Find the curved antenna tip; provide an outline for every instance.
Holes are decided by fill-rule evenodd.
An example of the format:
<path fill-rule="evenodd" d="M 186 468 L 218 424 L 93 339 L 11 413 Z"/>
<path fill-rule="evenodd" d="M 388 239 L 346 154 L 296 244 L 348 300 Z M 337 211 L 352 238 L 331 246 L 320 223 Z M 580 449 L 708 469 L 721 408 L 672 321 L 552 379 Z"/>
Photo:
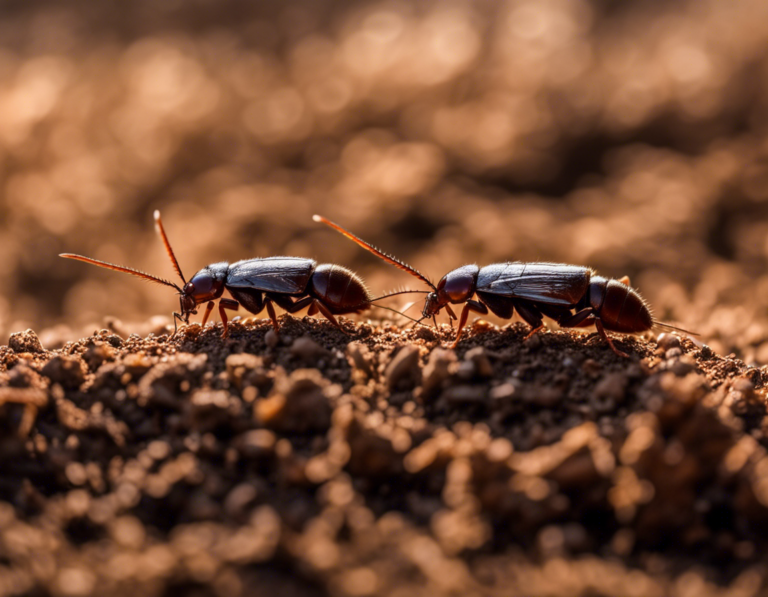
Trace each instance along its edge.
<path fill-rule="evenodd" d="M 160 211 L 156 209 L 157 210 L 154 210 L 153 214 L 155 221 L 161 220 L 160 219 Z"/>
<path fill-rule="evenodd" d="M 311 218 L 316 222 L 323 222 L 325 218 L 324 218 L 321 216 L 316 214 Z"/>

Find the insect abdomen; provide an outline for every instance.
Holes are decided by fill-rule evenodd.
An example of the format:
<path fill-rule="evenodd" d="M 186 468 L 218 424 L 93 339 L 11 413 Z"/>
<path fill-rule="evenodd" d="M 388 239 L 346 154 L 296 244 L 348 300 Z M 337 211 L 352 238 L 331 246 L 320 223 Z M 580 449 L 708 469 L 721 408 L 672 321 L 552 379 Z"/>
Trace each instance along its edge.
<path fill-rule="evenodd" d="M 315 270 L 311 279 L 312 292 L 319 299 L 335 314 L 343 314 L 363 311 L 370 306 L 371 296 L 362 279 L 349 269 L 333 264 L 321 264 Z"/>
<path fill-rule="evenodd" d="M 653 325 L 653 319 L 648 307 L 643 299 L 636 290 L 616 280 L 605 280 L 602 290 L 604 297 L 597 313 L 606 329 L 612 331 L 623 333 L 637 333 L 651 329 Z M 604 279 L 596 283 L 602 284 Z M 594 283 L 597 278 L 592 278 Z"/>

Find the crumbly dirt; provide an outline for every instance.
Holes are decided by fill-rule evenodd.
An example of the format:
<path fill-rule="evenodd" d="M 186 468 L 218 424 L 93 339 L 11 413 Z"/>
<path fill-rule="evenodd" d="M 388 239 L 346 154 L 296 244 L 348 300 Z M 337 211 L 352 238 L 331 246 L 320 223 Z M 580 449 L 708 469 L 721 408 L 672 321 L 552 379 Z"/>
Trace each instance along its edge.
<path fill-rule="evenodd" d="M 676 335 L 616 338 L 630 358 L 618 358 L 597 336 L 563 330 L 544 332 L 524 341 L 528 328 L 520 322 L 499 328 L 478 320 L 456 351 L 449 350 L 450 328 L 401 328 L 390 322 L 343 323 L 346 334 L 317 319 L 282 316 L 279 335 L 261 318 L 234 322 L 228 339 L 221 339 L 221 325 L 183 327 L 173 338 L 166 333 L 121 337 L 108 329 L 48 351 L 31 330 L 13 335 L 0 357 L 0 595 L 390 596 L 755 595 L 766 586 L 768 575 L 762 556 L 768 546 L 768 442 L 764 429 L 767 370 L 716 354 L 707 346 Z"/>

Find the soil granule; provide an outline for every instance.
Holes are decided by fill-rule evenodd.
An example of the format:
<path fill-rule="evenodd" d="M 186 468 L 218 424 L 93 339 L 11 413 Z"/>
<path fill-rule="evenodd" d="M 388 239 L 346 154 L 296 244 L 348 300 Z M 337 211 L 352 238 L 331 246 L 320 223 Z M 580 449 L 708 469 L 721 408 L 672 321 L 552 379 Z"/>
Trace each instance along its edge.
<path fill-rule="evenodd" d="M 388 321 L 342 322 L 346 334 L 321 320 L 283 316 L 279 335 L 261 318 L 233 322 L 229 338 L 221 339 L 221 325 L 182 327 L 177 334 L 120 337 L 107 329 L 49 352 L 31 330 L 14 335 L 0 354 L 0 595 L 227 595 L 409 595 L 755 595 L 765 584 L 768 573 L 761 559 L 768 545 L 768 444 L 764 432 L 766 371 L 681 336 L 662 334 L 657 338 L 617 337 L 617 346 L 632 356 L 622 360 L 598 336 L 563 330 L 540 333 L 524 341 L 528 328 L 517 322 L 500 329 L 478 320 L 455 352 L 446 348 L 452 333 L 448 327 L 403 329 Z"/>

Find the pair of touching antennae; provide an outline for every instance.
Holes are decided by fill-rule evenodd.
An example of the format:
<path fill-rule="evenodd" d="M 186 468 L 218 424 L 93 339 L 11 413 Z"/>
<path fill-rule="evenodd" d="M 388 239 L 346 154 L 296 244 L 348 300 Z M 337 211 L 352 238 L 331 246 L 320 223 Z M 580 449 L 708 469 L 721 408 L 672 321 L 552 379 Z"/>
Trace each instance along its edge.
<path fill-rule="evenodd" d="M 562 327 L 578 327 L 594 325 L 598 333 L 616 354 L 624 357 L 629 356 L 617 348 L 605 331 L 629 334 L 642 332 L 658 327 L 689 333 L 685 330 L 654 319 L 648 305 L 636 290 L 630 287 L 627 279 L 621 281 L 598 276 L 591 268 L 566 264 L 509 262 L 491 264 L 483 267 L 467 265 L 448 272 L 436 285 L 413 267 L 373 246 L 340 226 L 316 214 L 313 219 L 334 229 L 360 246 L 387 262 L 419 279 L 430 288 L 425 299 L 422 318 L 434 318 L 444 308 L 451 319 L 456 319 L 450 304 L 463 304 L 453 348 L 458 344 L 470 311 L 483 315 L 491 312 L 504 319 L 510 319 L 515 311 L 531 326 L 530 336 L 542 329 L 544 316 L 554 319 Z"/>

